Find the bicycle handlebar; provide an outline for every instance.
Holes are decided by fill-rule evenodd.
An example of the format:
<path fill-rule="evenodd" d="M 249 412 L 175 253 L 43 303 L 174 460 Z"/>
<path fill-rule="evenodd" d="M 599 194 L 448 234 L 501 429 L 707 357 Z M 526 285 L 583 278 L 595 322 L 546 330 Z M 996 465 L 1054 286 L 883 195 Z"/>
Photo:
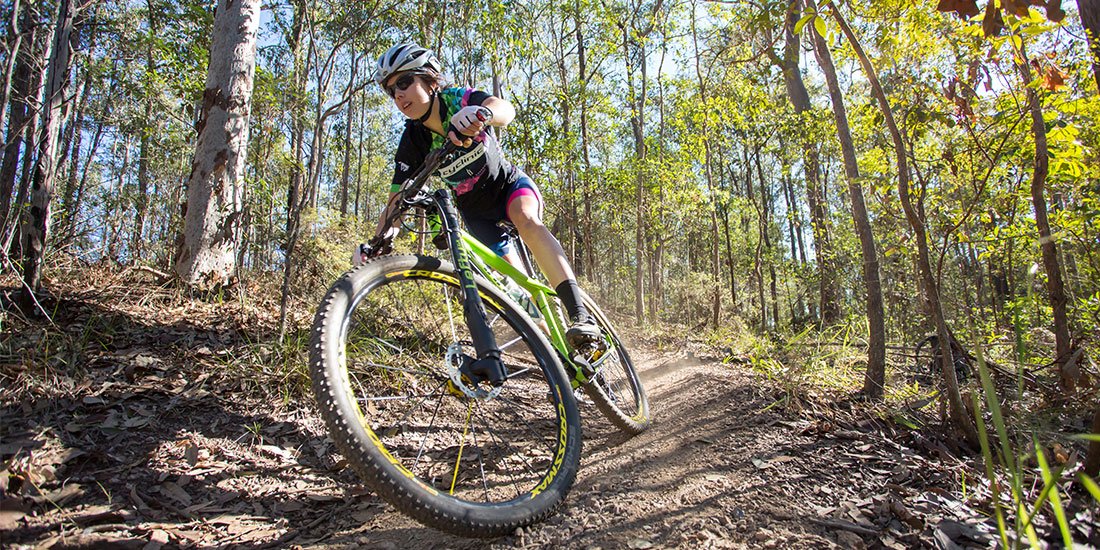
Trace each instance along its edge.
<path fill-rule="evenodd" d="M 396 193 L 391 201 L 391 206 L 397 206 L 388 211 L 388 215 L 383 227 L 388 228 L 410 208 L 409 200 L 415 197 L 419 194 L 432 173 L 460 147 L 447 138 L 443 146 L 432 151 L 426 156 L 424 162 L 414 175 L 406 181 Z M 392 250 L 389 240 L 380 234 L 372 238 L 361 252 L 364 256 L 369 257 L 386 254 Z"/>

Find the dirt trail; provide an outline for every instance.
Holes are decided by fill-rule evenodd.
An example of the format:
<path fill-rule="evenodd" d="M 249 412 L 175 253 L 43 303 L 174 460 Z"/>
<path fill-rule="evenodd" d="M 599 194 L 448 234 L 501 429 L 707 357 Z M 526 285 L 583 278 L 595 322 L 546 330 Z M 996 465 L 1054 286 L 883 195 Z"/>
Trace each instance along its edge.
<path fill-rule="evenodd" d="M 130 347 L 93 359 L 86 380 L 72 392 L 73 398 L 3 403 L 4 512 L 0 513 L 0 532 L 4 545 L 16 548 L 165 547 L 310 548 L 793 548 L 905 548 L 929 546 L 942 517 L 943 490 L 923 488 L 945 481 L 931 462 L 874 432 L 842 430 L 828 422 L 784 419 L 752 373 L 718 363 L 656 353 L 636 353 L 656 419 L 648 432 L 630 439 L 617 432 L 590 406 L 582 407 L 586 443 L 579 477 L 565 505 L 547 521 L 511 536 L 485 541 L 455 538 L 418 525 L 363 489 L 348 469 L 333 468 L 331 449 L 311 402 L 255 402 L 230 379 L 216 377 L 203 365 L 220 352 L 192 343 L 191 351 L 155 353 L 153 344 L 189 327 L 145 326 Z M 982 539 L 973 528 L 962 530 Z"/>
<path fill-rule="evenodd" d="M 591 406 L 584 411 L 586 445 L 580 475 L 566 504 L 546 522 L 488 544 L 492 548 L 676 548 L 839 547 L 852 548 L 863 544 L 860 537 L 848 531 L 837 532 L 806 520 L 845 498 L 836 487 L 823 486 L 808 472 L 819 459 L 836 467 L 837 459 L 815 451 L 815 438 L 794 435 L 797 424 L 784 422 L 776 413 L 763 412 L 772 401 L 759 393 L 753 376 L 729 367 L 688 358 L 650 355 L 639 362 L 656 416 L 652 429 L 630 439 L 612 430 Z M 348 530 L 314 547 L 435 548 L 476 549 L 486 547 L 486 542 L 460 539 L 426 531 L 392 511 L 382 511 L 366 525 L 367 529 L 348 525 Z M 847 446 L 839 441 L 835 452 Z"/>

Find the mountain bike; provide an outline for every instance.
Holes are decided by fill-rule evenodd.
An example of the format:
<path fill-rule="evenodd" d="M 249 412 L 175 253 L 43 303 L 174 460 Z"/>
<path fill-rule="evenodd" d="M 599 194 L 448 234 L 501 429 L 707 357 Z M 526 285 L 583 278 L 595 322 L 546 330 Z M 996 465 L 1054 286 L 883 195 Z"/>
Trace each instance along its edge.
<path fill-rule="evenodd" d="M 613 424 L 631 434 L 642 432 L 650 423 L 648 400 L 631 358 L 608 318 L 586 294 L 585 305 L 596 318 L 603 337 L 582 349 L 572 350 L 565 338 L 565 325 L 553 289 L 517 269 L 460 228 L 450 189 L 426 190 L 428 178 L 456 152 L 449 143 L 429 154 L 423 166 L 397 193 L 386 228 L 414 208 L 424 218 L 435 246 L 449 251 L 452 261 L 424 255 L 381 255 L 347 272 L 329 289 L 316 314 L 310 342 L 310 373 L 321 414 L 340 452 L 370 488 L 402 512 L 431 527 L 462 536 L 493 538 L 545 519 L 561 504 L 576 478 L 582 445 L 580 416 L 574 390 L 582 391 Z M 538 310 L 539 323 L 502 288 L 510 280 L 525 291 Z M 370 242 L 368 252 L 390 251 L 388 243 L 377 237 Z M 529 274 L 530 255 L 522 254 Z"/>

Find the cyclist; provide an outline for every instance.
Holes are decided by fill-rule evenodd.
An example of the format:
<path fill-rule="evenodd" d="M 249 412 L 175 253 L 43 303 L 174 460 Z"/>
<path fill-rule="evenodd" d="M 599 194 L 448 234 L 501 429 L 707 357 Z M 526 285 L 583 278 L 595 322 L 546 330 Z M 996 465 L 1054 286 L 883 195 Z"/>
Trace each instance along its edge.
<path fill-rule="evenodd" d="M 395 167 L 388 207 L 382 214 L 376 232 L 384 245 L 375 247 L 375 253 L 384 250 L 399 230 L 400 222 L 385 228 L 385 223 L 401 185 L 417 171 L 430 151 L 439 147 L 448 139 L 460 148 L 450 163 L 439 168 L 437 173 L 455 190 L 457 207 L 470 233 L 522 271 L 522 262 L 512 249 L 506 232 L 497 224 L 506 219 L 513 224 L 566 308 L 571 324 L 565 336 L 574 348 L 598 340 L 600 332 L 593 317 L 584 306 L 575 276 L 560 244 L 544 225 L 541 218 L 543 207 L 541 194 L 530 178 L 517 167 L 506 160 L 498 142 L 489 127 L 504 127 L 515 118 L 515 110 L 510 102 L 476 89 L 446 86 L 440 62 L 430 50 L 411 43 L 403 43 L 391 47 L 378 59 L 373 78 L 393 100 L 396 107 L 407 118 L 395 157 Z"/>

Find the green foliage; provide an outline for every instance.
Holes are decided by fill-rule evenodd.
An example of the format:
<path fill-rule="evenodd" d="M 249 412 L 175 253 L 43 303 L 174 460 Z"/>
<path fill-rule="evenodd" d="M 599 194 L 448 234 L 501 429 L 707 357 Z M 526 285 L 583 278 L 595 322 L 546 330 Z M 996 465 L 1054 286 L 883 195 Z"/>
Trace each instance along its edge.
<path fill-rule="evenodd" d="M 289 185 L 299 175 L 316 198 L 303 223 L 291 296 L 307 305 L 346 265 L 351 244 L 368 240 L 386 195 L 402 118 L 375 85 L 367 84 L 352 97 L 354 111 L 337 102 L 348 85 L 366 81 L 376 55 L 398 40 L 417 40 L 437 50 L 452 81 L 499 92 L 517 107 L 517 119 L 498 133 L 510 160 L 534 178 L 547 202 L 545 216 L 585 282 L 611 309 L 634 312 L 636 294 L 645 292 L 647 319 L 704 322 L 718 293 L 723 323 L 744 324 L 777 337 L 796 335 L 817 320 L 819 271 L 806 183 L 808 143 L 818 157 L 834 265 L 844 326 L 859 326 L 864 308 L 863 256 L 854 226 L 830 99 L 811 50 L 800 50 L 800 73 L 812 108 L 796 115 L 776 61 L 783 51 L 787 3 L 515 2 L 384 4 L 327 0 L 301 5 L 275 1 L 264 14 L 252 98 L 246 184 L 245 272 L 259 279 L 281 271 L 285 256 Z M 1073 333 L 1086 338 L 1100 333 L 1100 102 L 1073 12 L 1058 26 L 1037 12 L 1006 18 L 1004 31 L 987 38 L 980 18 L 961 20 L 916 3 L 878 0 L 844 11 L 860 35 L 900 125 L 911 166 L 912 198 L 919 199 L 949 325 L 979 318 L 988 341 L 1016 342 L 997 358 L 1031 367 L 1051 362 L 1045 330 L 1052 320 L 1043 280 L 1028 273 L 1041 260 L 1030 189 L 1035 152 L 1025 91 L 1039 91 L 1051 154 L 1046 192 L 1056 241 L 1064 258 Z M 76 173 L 64 164 L 60 241 L 86 258 L 169 265 L 194 148 L 196 107 L 205 83 L 213 10 L 208 0 L 98 3 L 83 34 L 74 83 L 89 80 Z M 901 210 L 892 142 L 851 47 L 832 18 L 833 2 L 798 15 L 794 32 L 823 34 L 837 66 L 879 258 L 890 342 L 910 345 L 927 334 L 922 290 L 915 280 L 915 238 Z M 837 387 L 853 384 L 861 365 L 857 357 L 817 353 L 805 362 L 807 384 L 838 375 Z M 142 238 L 134 239 L 139 157 L 147 160 L 149 211 Z M 1022 82 L 1015 65 L 1022 46 L 1034 64 L 1032 82 Z M 802 338 L 851 340 L 835 327 Z M 349 182 L 348 217 L 337 215 L 344 180 Z M 641 132 L 645 155 L 635 147 L 635 123 Z M 103 136 L 93 155 L 91 141 L 100 128 Z M 149 243 L 141 252 L 128 250 L 135 241 Z"/>
<path fill-rule="evenodd" d="M 1068 548 L 1075 546 L 1062 502 L 1062 468 L 1052 468 L 1040 443 L 1033 436 L 1031 446 L 1035 455 L 1018 452 L 1014 449 L 996 390 L 985 362 L 979 353 L 978 365 L 984 401 L 976 394 L 972 398 L 986 471 L 986 475 L 992 494 L 993 513 L 996 520 L 1001 544 L 1005 548 L 1020 548 L 1025 538 L 1032 547 L 1039 545 L 1041 539 L 1035 528 L 1034 521 L 1048 503 L 1063 544 Z M 1031 479 L 1024 466 L 1033 457 L 1038 467 L 1038 479 Z M 987 413 L 995 429 L 995 434 L 988 434 L 982 412 Z M 1001 495 L 1006 493 L 1012 508 L 1006 508 Z M 1099 504 L 1100 495 L 1092 494 Z"/>

